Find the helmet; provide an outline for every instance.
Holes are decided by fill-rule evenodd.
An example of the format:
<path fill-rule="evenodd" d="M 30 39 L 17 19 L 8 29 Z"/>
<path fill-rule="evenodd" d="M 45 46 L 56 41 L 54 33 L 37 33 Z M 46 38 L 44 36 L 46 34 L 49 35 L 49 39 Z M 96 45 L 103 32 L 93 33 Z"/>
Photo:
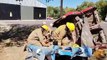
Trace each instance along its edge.
<path fill-rule="evenodd" d="M 66 25 L 70 31 L 74 31 L 75 29 L 75 25 L 73 23 L 67 22 Z"/>
<path fill-rule="evenodd" d="M 74 48 L 76 48 L 81 47 L 79 45 L 74 43 L 72 46 Z"/>
<path fill-rule="evenodd" d="M 49 29 L 50 28 L 46 25 L 44 25 L 41 27 L 48 31 Z"/>

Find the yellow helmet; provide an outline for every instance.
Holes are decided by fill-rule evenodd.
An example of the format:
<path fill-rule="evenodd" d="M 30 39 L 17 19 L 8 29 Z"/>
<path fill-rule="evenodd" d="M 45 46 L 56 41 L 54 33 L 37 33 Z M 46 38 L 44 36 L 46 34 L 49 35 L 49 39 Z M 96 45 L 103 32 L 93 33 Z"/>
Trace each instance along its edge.
<path fill-rule="evenodd" d="M 73 23 L 67 22 L 66 25 L 70 31 L 74 31 L 75 29 L 75 25 Z"/>
<path fill-rule="evenodd" d="M 44 25 L 41 27 L 48 31 L 49 29 L 50 28 L 46 25 Z"/>
<path fill-rule="evenodd" d="M 81 47 L 77 44 L 73 44 L 72 47 L 74 48 L 76 48 Z"/>

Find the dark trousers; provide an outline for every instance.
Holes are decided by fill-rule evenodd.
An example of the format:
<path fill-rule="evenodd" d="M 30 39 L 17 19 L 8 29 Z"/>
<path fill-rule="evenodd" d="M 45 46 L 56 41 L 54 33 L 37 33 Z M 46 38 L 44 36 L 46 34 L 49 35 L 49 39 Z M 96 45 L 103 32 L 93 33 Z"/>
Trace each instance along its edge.
<path fill-rule="evenodd" d="M 88 58 L 86 57 L 82 57 L 79 56 L 75 57 L 72 59 L 70 60 L 88 60 Z"/>
<path fill-rule="evenodd" d="M 57 55 L 55 59 L 56 60 L 88 60 L 88 58 L 86 57 L 82 57 L 78 56 L 71 59 L 71 57 L 69 56 L 59 56 Z"/>

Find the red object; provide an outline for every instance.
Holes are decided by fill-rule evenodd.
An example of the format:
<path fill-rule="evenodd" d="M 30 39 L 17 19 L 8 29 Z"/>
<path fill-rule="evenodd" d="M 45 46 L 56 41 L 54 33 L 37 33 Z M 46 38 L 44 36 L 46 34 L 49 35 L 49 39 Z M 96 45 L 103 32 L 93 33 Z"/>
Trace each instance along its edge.
<path fill-rule="evenodd" d="M 74 12 L 69 12 L 63 16 L 75 15 L 81 15 L 81 12 L 76 11 Z"/>
<path fill-rule="evenodd" d="M 96 7 L 89 7 L 85 9 L 80 12 L 78 11 L 71 12 L 73 11 L 66 13 L 68 14 L 63 15 L 65 16 L 74 15 L 81 15 L 83 13 L 87 13 L 88 11 L 92 11 L 96 10 Z"/>
<path fill-rule="evenodd" d="M 87 8 L 81 11 L 82 13 L 86 13 L 86 12 L 90 11 L 94 10 L 92 11 L 96 10 L 96 7 L 90 7 L 88 8 Z"/>
<path fill-rule="evenodd" d="M 97 46 L 96 47 L 100 49 L 106 49 L 107 48 L 107 44 L 101 43 L 97 43 Z"/>
<path fill-rule="evenodd" d="M 100 46 L 99 49 L 106 49 L 107 47 L 107 46 Z"/>

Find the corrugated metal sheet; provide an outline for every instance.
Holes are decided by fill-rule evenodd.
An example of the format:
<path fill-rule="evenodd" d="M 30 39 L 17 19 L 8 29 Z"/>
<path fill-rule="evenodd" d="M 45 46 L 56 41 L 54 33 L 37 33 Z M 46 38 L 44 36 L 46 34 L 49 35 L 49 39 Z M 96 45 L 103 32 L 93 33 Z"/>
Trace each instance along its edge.
<path fill-rule="evenodd" d="M 94 45 L 93 41 L 93 37 L 90 31 L 87 19 L 85 18 L 84 17 L 84 22 L 85 22 L 82 29 L 81 37 L 82 43 L 86 45 L 86 46 L 93 47 Z"/>
<path fill-rule="evenodd" d="M 25 6 L 30 6 L 34 7 L 32 6 L 37 7 L 41 7 L 45 8 L 48 7 L 44 4 L 43 4 L 37 0 L 25 0 L 18 2 L 20 1 L 12 0 L 0 0 L 0 4 L 1 3 L 14 4 Z"/>
<path fill-rule="evenodd" d="M 34 14 L 33 10 L 33 7 L 31 7 L 21 6 L 21 20 L 33 20 L 33 15 L 34 17 L 33 12 Z"/>
<path fill-rule="evenodd" d="M 107 27 L 106 29 L 107 25 L 107 22 L 101 22 L 100 25 L 104 32 L 106 40 L 106 44 L 107 42 Z"/>

